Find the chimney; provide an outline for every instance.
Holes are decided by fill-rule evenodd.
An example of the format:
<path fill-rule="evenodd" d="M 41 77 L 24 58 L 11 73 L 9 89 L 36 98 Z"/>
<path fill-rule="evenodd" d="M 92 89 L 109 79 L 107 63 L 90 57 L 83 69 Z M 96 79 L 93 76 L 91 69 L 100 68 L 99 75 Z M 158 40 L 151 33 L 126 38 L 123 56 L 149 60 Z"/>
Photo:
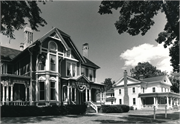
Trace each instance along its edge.
<path fill-rule="evenodd" d="M 20 51 L 23 51 L 24 49 L 24 43 L 20 43 Z"/>
<path fill-rule="evenodd" d="M 24 30 L 24 46 L 25 48 L 24 49 L 30 45 L 31 43 L 32 45 L 33 39 L 33 32 L 31 28 L 29 27 L 25 27 Z"/>
<path fill-rule="evenodd" d="M 83 49 L 83 56 L 87 58 L 89 57 L 89 52 L 88 54 L 89 50 L 89 46 L 88 43 L 84 43 L 86 44 L 83 44 L 82 51 Z"/>
<path fill-rule="evenodd" d="M 125 105 L 129 105 L 129 98 L 128 93 L 127 80 L 127 71 L 125 69 L 124 74 L 124 103 Z"/>

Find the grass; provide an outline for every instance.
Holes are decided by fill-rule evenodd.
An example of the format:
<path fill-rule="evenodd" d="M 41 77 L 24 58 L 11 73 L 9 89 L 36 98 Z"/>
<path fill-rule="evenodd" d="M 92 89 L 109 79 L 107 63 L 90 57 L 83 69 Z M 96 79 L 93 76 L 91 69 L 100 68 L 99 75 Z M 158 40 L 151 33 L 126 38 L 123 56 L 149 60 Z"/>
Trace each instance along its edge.
<path fill-rule="evenodd" d="M 166 120 L 164 116 L 164 111 L 157 111 L 156 117 L 158 118 L 155 121 L 153 118 L 153 111 L 151 110 L 146 111 L 144 110 L 136 110 L 134 111 L 130 111 L 127 113 L 118 113 L 106 114 L 102 113 L 96 114 L 76 115 L 58 116 L 48 116 L 30 117 L 5 117 L 1 118 L 1 122 L 10 124 L 13 123 L 22 123 L 45 124 L 50 124 L 48 123 L 55 124 L 97 124 L 118 123 L 118 124 L 125 123 L 137 123 L 135 124 L 142 123 L 151 123 L 174 124 L 179 124 L 180 122 L 179 116 L 180 112 L 178 111 L 168 111 L 168 117 Z"/>

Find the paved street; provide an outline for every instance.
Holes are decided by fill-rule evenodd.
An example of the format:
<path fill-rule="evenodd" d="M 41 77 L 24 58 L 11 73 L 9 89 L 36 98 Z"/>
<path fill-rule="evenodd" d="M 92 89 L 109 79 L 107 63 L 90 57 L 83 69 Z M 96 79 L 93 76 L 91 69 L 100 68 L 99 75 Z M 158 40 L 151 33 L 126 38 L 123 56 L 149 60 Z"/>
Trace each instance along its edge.
<path fill-rule="evenodd" d="M 178 111 L 168 111 L 168 115 L 166 120 L 165 118 L 163 109 L 162 111 L 158 111 L 156 116 L 156 120 L 153 119 L 153 111 L 151 110 L 147 111 L 141 110 L 136 110 L 134 111 L 130 111 L 127 113 L 113 113 L 103 114 L 105 113 L 92 114 L 92 113 L 84 115 L 76 115 L 58 116 L 46 116 L 28 117 L 5 117 L 1 118 L 1 120 L 3 124 L 6 123 L 10 124 L 13 123 L 19 123 L 38 124 L 57 124 L 55 123 L 62 124 L 94 124 L 113 123 L 151 123 L 174 124 L 179 124 L 180 122 L 179 116 L 180 112 Z"/>

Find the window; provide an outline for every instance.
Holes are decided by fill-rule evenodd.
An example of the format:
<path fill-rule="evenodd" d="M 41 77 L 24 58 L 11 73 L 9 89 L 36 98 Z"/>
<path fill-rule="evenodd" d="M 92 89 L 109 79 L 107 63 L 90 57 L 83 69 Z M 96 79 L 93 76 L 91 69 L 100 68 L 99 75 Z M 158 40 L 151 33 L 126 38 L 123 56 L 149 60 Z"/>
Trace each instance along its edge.
<path fill-rule="evenodd" d="M 135 92 L 135 87 L 132 88 L 133 92 L 134 94 Z"/>
<path fill-rule="evenodd" d="M 40 88 L 40 100 L 45 100 L 45 87 L 44 82 L 39 82 Z"/>
<path fill-rule="evenodd" d="M 88 68 L 86 68 L 86 77 L 88 77 Z"/>
<path fill-rule="evenodd" d="M 56 56 L 52 55 L 50 55 L 50 69 L 51 71 L 55 71 L 56 69 L 55 70 L 56 60 Z"/>
<path fill-rule="evenodd" d="M 72 75 L 75 76 L 76 76 L 76 73 L 75 64 L 72 64 Z"/>
<path fill-rule="evenodd" d="M 51 94 L 50 98 L 51 100 L 55 100 L 55 82 L 50 82 L 50 93 L 51 91 L 50 96 Z"/>
<path fill-rule="evenodd" d="M 52 50 L 56 51 L 54 50 L 58 49 L 56 47 L 56 43 L 52 41 L 51 41 L 49 45 L 49 49 Z"/>
<path fill-rule="evenodd" d="M 143 94 L 144 92 L 144 86 L 143 88 Z"/>
<path fill-rule="evenodd" d="M 119 94 L 121 94 L 121 89 L 119 89 Z"/>
<path fill-rule="evenodd" d="M 83 66 L 81 69 L 81 74 L 84 75 L 85 75 L 85 68 Z"/>
<path fill-rule="evenodd" d="M 89 78 L 91 82 L 93 79 L 93 70 L 89 69 Z"/>
<path fill-rule="evenodd" d="M 155 92 L 155 87 L 153 87 L 153 92 Z"/>
<path fill-rule="evenodd" d="M 133 105 L 136 105 L 136 100 L 137 99 L 133 98 Z"/>
<path fill-rule="evenodd" d="M 119 104 L 122 104 L 122 100 L 120 98 L 119 100 Z"/>
<path fill-rule="evenodd" d="M 67 76 L 71 76 L 71 74 L 70 63 L 67 63 Z"/>

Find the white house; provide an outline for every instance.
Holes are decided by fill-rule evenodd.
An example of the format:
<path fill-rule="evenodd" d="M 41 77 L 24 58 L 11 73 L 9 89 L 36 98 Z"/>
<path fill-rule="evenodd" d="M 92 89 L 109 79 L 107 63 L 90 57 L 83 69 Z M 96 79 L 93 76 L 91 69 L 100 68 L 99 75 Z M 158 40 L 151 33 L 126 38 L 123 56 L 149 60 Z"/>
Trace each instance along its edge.
<path fill-rule="evenodd" d="M 116 98 L 116 102 L 113 104 L 125 104 L 131 106 L 132 106 L 136 109 L 149 108 L 153 108 L 151 107 L 156 106 L 156 108 L 164 108 L 166 104 L 167 106 L 168 109 L 173 107 L 175 105 L 179 105 L 180 101 L 179 102 L 180 96 L 180 94 L 175 93 L 170 91 L 171 82 L 170 81 L 167 76 L 160 76 L 149 78 L 147 78 L 140 80 L 135 79 L 127 75 L 126 69 L 124 72 L 124 76 L 117 81 L 113 86 L 114 90 L 114 97 Z"/>

